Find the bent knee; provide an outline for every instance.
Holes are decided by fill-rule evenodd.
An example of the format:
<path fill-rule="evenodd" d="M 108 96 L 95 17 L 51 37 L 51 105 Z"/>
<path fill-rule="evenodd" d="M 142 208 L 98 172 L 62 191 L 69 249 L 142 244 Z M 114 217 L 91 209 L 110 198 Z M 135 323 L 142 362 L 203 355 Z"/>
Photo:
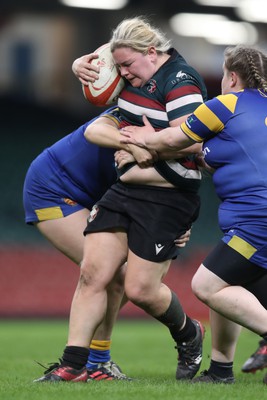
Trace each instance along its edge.
<path fill-rule="evenodd" d="M 126 285 L 125 288 L 125 293 L 128 299 L 129 300 L 136 305 L 143 306 L 141 305 L 146 305 L 150 300 L 149 301 L 150 297 L 149 292 L 145 287 L 137 287 L 130 285 Z"/>
<path fill-rule="evenodd" d="M 209 300 L 210 294 L 208 288 L 207 282 L 204 281 L 198 273 L 196 273 L 192 279 L 191 283 L 191 287 L 194 294 L 198 299 L 205 303 L 207 303 Z"/>

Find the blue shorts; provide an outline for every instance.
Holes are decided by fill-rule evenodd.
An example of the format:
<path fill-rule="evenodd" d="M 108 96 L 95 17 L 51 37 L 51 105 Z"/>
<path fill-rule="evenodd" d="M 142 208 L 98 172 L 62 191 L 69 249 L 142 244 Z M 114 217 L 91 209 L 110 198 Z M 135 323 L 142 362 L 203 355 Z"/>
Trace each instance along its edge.
<path fill-rule="evenodd" d="M 267 269 L 267 208 L 261 208 L 246 210 L 236 210 L 238 211 L 228 210 L 220 207 L 219 216 L 219 224 L 224 233 L 223 242 L 225 243 L 252 263 Z"/>
<path fill-rule="evenodd" d="M 92 207 L 99 198 L 91 196 L 83 190 L 60 171 L 57 163 L 50 159 L 47 153 L 43 153 L 35 159 L 29 168 L 25 179 L 23 191 L 23 200 L 25 215 L 25 223 L 32 224 L 41 221 L 55 219 L 65 217 L 78 211 L 85 208 L 91 210 Z"/>

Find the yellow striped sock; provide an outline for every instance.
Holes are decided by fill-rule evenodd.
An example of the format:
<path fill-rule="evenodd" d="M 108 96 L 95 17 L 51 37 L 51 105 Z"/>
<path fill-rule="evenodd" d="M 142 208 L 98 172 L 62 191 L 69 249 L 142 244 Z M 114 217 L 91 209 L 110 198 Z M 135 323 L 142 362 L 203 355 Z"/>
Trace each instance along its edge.
<path fill-rule="evenodd" d="M 111 346 L 111 340 L 92 340 L 90 345 L 90 349 L 104 351 L 110 350 Z"/>

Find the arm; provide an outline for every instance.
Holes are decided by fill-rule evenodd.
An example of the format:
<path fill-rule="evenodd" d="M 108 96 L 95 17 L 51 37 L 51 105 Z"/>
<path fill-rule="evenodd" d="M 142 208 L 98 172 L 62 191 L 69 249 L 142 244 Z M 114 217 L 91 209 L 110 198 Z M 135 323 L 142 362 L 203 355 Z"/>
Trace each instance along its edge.
<path fill-rule="evenodd" d="M 178 150 L 180 151 L 174 150 L 169 150 L 163 151 L 159 153 L 159 159 L 163 160 L 176 159 L 183 158 L 193 154 L 197 154 L 201 152 L 202 150 L 202 144 L 198 143 L 196 143 L 184 149 Z"/>
<path fill-rule="evenodd" d="M 92 143 L 99 145 L 99 146 L 125 150 L 131 154 L 141 168 L 145 168 L 151 166 L 157 158 L 157 153 L 146 149 L 142 149 L 136 145 L 130 144 L 123 144 L 120 142 L 121 136 L 117 125 L 114 121 L 107 117 L 103 116 L 96 120 L 86 128 L 84 135 L 87 140 Z M 134 161 L 124 157 L 124 165 L 129 162 Z"/>
<path fill-rule="evenodd" d="M 194 154 L 196 154 L 202 151 L 202 144 L 198 143 L 195 143 L 190 146 L 184 149 L 178 150 L 180 151 L 174 150 L 168 150 L 160 152 L 159 157 L 159 158 L 163 160 L 182 158 Z M 169 123 L 170 127 L 178 127 L 187 119 L 190 114 L 186 114 L 179 118 L 177 118 Z"/>
<path fill-rule="evenodd" d="M 164 129 L 156 133 L 149 123 L 146 117 L 144 115 L 143 119 L 144 123 L 143 127 L 130 126 L 124 127 L 121 131 L 121 143 L 126 144 L 131 143 L 141 147 L 159 152 L 172 151 L 172 152 L 181 150 L 190 146 L 196 142 L 184 134 L 180 127 L 175 126 Z"/>
<path fill-rule="evenodd" d="M 146 134 L 136 131 L 135 132 L 127 130 L 127 128 L 123 128 L 123 131 L 120 133 L 125 137 L 121 139 L 121 143 L 131 143 L 150 150 L 154 150 L 158 152 L 162 152 L 168 150 L 176 151 L 181 150 L 190 146 L 195 142 L 184 134 L 180 128 L 181 127 L 170 127 L 154 134 Z"/>

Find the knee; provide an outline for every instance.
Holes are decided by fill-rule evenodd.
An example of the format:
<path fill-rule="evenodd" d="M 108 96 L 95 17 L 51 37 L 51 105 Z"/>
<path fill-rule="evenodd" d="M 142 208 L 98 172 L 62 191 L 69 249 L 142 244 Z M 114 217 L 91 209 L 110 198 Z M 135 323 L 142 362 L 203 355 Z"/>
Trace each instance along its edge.
<path fill-rule="evenodd" d="M 147 290 L 145 286 L 141 285 L 126 284 L 125 287 L 125 293 L 128 299 L 129 300 L 136 305 L 142 307 L 150 303 L 150 297 L 149 290 Z"/>
<path fill-rule="evenodd" d="M 202 280 L 200 276 L 196 273 L 193 278 L 191 283 L 191 287 L 194 294 L 198 299 L 205 303 L 208 303 L 209 299 L 209 293 L 207 287 L 207 286 Z"/>
<path fill-rule="evenodd" d="M 83 260 L 80 267 L 80 273 L 79 282 L 78 284 L 80 288 L 87 289 L 98 290 L 104 288 L 106 285 L 104 274 L 101 274 L 98 270 L 95 265 L 85 260 Z"/>
<path fill-rule="evenodd" d="M 82 263 L 80 268 L 79 285 L 80 288 L 85 288 L 94 286 L 95 281 L 94 277 L 83 263 Z"/>

